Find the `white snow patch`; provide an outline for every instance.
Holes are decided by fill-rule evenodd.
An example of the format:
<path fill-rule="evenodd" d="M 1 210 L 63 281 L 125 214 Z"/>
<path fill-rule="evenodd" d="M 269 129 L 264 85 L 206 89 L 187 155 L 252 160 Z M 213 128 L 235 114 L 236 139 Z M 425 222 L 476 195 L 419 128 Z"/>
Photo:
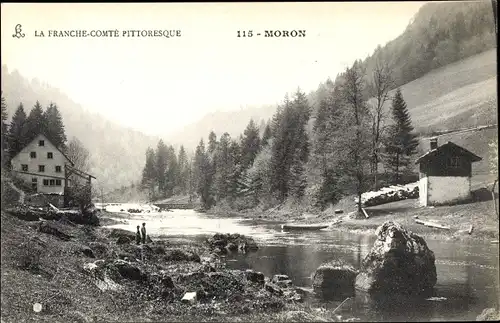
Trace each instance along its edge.
<path fill-rule="evenodd" d="M 418 188 L 419 182 L 415 182 L 404 185 L 393 185 L 388 187 L 384 187 L 376 191 L 371 191 L 363 193 L 361 197 L 362 204 L 371 206 L 386 203 L 388 199 L 389 201 L 401 200 L 406 199 L 411 192 L 414 192 L 415 189 Z M 382 203 L 377 203 L 375 200 L 378 199 L 385 201 Z M 359 202 L 357 198 L 354 198 L 355 202 Z"/>

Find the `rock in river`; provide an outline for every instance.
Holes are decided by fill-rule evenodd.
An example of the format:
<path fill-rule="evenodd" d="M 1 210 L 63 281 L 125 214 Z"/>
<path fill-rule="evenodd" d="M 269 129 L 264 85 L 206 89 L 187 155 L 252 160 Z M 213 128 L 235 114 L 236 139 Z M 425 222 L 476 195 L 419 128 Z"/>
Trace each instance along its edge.
<path fill-rule="evenodd" d="M 254 251 L 258 249 L 258 247 L 253 238 L 242 235 L 236 233 L 232 234 L 226 233 L 227 234 L 217 233 L 215 235 L 207 240 L 207 244 L 209 245 L 210 249 L 215 251 L 219 253 L 225 253 L 228 251 L 237 251 L 239 250 L 243 252 Z"/>
<path fill-rule="evenodd" d="M 260 284 L 264 284 L 265 277 L 263 273 L 254 271 L 249 269 L 248 268 L 245 272 L 246 277 L 248 281 Z"/>
<path fill-rule="evenodd" d="M 354 288 L 357 272 L 353 267 L 337 260 L 335 260 L 328 263 L 322 264 L 316 271 L 313 276 L 313 288 L 316 293 L 323 296 L 349 296 L 354 294 Z"/>
<path fill-rule="evenodd" d="M 363 260 L 360 274 L 356 277 L 356 281 L 355 285 L 356 289 L 373 293 L 379 292 L 390 293 L 405 293 L 410 294 L 419 293 L 432 290 L 437 280 L 434 254 L 428 247 L 425 241 L 419 236 L 406 230 L 399 224 L 395 222 L 388 221 L 378 228 L 376 232 L 378 238 L 368 255 Z"/>

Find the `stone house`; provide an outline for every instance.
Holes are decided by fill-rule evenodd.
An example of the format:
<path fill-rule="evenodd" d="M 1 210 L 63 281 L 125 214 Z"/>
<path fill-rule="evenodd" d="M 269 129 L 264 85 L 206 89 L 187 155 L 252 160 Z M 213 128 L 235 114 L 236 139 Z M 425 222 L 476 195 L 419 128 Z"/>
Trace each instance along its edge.
<path fill-rule="evenodd" d="M 68 165 L 74 166 L 73 162 L 60 150 L 47 139 L 43 134 L 39 134 L 17 154 L 11 159 L 12 170 L 29 185 L 31 186 L 34 192 L 43 193 L 52 193 L 63 194 L 65 185 L 65 166 Z"/>
<path fill-rule="evenodd" d="M 451 142 L 438 146 L 437 137 L 430 140 L 430 150 L 416 160 L 416 164 L 419 164 L 419 201 L 422 206 L 449 204 L 469 200 L 471 197 L 471 185 L 472 163 L 483 159 L 464 148 L 457 145 Z"/>

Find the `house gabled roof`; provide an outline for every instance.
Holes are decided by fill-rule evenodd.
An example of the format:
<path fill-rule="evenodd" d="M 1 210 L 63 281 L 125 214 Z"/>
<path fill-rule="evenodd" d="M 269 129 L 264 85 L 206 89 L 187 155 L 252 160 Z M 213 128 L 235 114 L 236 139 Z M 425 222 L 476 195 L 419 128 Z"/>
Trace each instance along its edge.
<path fill-rule="evenodd" d="M 41 133 L 36 136 L 35 136 L 33 140 L 31 141 L 24 147 L 14 156 L 13 157 L 17 156 L 21 151 L 33 142 L 40 136 L 42 136 L 44 139 L 45 140 L 51 143 L 56 149 L 56 150 L 60 152 L 73 167 L 74 165 L 74 163 L 68 158 L 66 154 L 50 141 L 44 134 Z"/>
<path fill-rule="evenodd" d="M 453 142 L 448 141 L 447 143 L 440 146 L 434 149 L 429 151 L 423 155 L 418 158 L 415 163 L 416 164 L 423 162 L 433 158 L 441 152 L 445 150 L 459 152 L 460 155 L 464 155 L 466 156 L 473 162 L 481 161 L 483 159 L 466 149 L 453 143 Z"/>

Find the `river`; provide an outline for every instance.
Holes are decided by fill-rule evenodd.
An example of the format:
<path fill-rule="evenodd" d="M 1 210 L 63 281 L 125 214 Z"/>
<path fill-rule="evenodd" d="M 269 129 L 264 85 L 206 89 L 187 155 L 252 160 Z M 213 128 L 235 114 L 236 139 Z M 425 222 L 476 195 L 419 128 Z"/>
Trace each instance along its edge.
<path fill-rule="evenodd" d="M 227 256 L 228 267 L 236 269 L 252 269 L 263 272 L 267 277 L 276 274 L 287 274 L 297 286 L 311 288 L 311 274 L 324 262 L 339 258 L 359 269 L 362 260 L 372 247 L 375 237 L 335 231 L 282 232 L 280 224 L 237 218 L 219 218 L 189 210 L 174 210 L 170 212 L 140 214 L 132 215 L 128 223 L 109 226 L 135 231 L 135 227 L 145 221 L 150 237 L 181 237 L 199 240 L 204 239 L 217 232 L 228 233 L 238 233 L 251 236 L 259 243 L 259 251 L 244 254 L 240 253 Z M 436 296 L 432 299 L 408 299 L 388 296 L 377 300 L 370 299 L 361 294 L 348 301 L 339 309 L 338 314 L 354 315 L 364 321 L 413 321 L 474 320 L 483 309 L 489 307 L 498 307 L 500 292 L 499 265 L 499 245 L 488 242 L 427 240 L 428 247 L 435 253 L 437 273 Z M 331 300 L 317 299 L 312 302 L 313 307 L 336 308 L 342 300 Z"/>

